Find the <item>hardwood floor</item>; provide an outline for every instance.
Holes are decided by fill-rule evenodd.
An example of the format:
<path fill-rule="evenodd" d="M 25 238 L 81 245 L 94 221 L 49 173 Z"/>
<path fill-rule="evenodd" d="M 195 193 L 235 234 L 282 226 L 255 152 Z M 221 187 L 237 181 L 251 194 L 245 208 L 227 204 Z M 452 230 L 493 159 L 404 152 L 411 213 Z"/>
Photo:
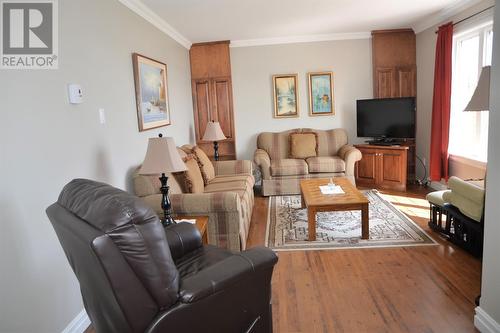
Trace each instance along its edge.
<path fill-rule="evenodd" d="M 279 260 L 273 276 L 273 320 L 274 332 L 452 332 L 477 332 L 473 326 L 474 300 L 480 291 L 480 261 L 441 238 L 427 226 L 429 212 L 424 189 L 414 188 L 405 193 L 382 191 L 390 201 L 414 220 L 438 242 L 440 246 L 314 251 L 278 252 Z M 250 233 L 249 247 L 264 244 L 268 199 L 257 197 Z"/>
<path fill-rule="evenodd" d="M 430 246 L 395 248 L 278 252 L 279 260 L 274 273 L 272 283 L 273 320 L 274 332 L 285 333 L 342 332 L 369 333 L 390 332 L 435 332 L 444 333 L 477 332 L 473 326 L 474 300 L 480 291 L 480 261 L 445 240 L 428 228 L 428 205 L 424 198 L 427 191 L 414 187 L 404 193 L 382 191 L 390 201 L 414 220 L 438 242 L 440 246 Z M 248 243 L 250 247 L 264 244 L 268 204 L 268 198 L 256 197 Z M 90 328 L 87 333 L 95 333 Z"/>

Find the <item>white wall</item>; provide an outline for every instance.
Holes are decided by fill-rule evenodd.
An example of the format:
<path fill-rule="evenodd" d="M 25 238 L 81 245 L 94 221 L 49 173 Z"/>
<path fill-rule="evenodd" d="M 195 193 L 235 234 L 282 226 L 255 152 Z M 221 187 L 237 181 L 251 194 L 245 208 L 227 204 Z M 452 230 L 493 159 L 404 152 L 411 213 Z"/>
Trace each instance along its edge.
<path fill-rule="evenodd" d="M 457 22 L 462 19 L 480 11 L 494 4 L 495 0 L 485 0 L 470 8 L 439 24 L 417 34 L 416 42 L 417 44 L 417 134 L 416 138 L 417 150 L 417 155 L 426 159 L 427 169 L 429 166 L 429 159 L 431 139 L 431 130 L 432 108 L 434 77 L 435 49 L 437 36 L 435 33 L 439 25 L 452 21 Z M 418 177 L 423 177 L 423 170 L 420 164 L 417 164 L 417 173 Z M 475 170 L 475 172 L 481 173 L 481 170 Z M 460 170 L 456 173 L 460 174 Z"/>
<path fill-rule="evenodd" d="M 236 135 L 236 148 L 238 158 L 253 159 L 253 154 L 256 147 L 256 138 L 259 133 L 265 131 L 280 131 L 294 128 L 307 127 L 319 129 L 345 128 L 349 131 L 349 142 L 361 142 L 356 137 L 356 99 L 372 98 L 372 63 L 370 39 L 352 40 L 251 47 L 231 48 L 231 56 Z M 334 99 L 336 112 L 336 116 L 325 116 L 309 117 L 307 73 L 315 71 L 334 71 Z M 300 118 L 274 119 L 272 74 L 298 73 L 299 77 L 298 85 Z"/>
<path fill-rule="evenodd" d="M 500 8 L 496 5 L 495 12 L 493 61 L 491 75 L 489 129 L 488 172 L 486 190 L 485 223 L 482 280 L 482 288 L 480 306 L 496 323 L 496 330 L 490 332 L 500 332 L 500 262 L 498 258 L 500 251 L 500 244 L 498 240 L 500 233 L 500 207 L 498 203 L 498 198 L 500 198 L 500 157 L 498 153 L 500 144 L 500 96 L 497 91 L 500 91 Z"/>
<path fill-rule="evenodd" d="M 129 188 L 129 172 L 144 159 L 148 138 L 160 132 L 174 137 L 179 144 L 192 141 L 192 108 L 188 51 L 115 0 L 59 0 L 59 28 L 60 62 L 58 70 L 20 71 L 0 71 L 0 173 L 2 177 L 0 188 L 0 332 L 39 333 L 58 333 L 83 309 L 78 284 L 45 213 L 45 208 L 55 201 L 64 184 L 73 178 L 82 177 L 104 181 L 121 188 Z M 131 56 L 132 52 L 138 52 L 167 63 L 172 126 L 146 132 L 138 133 Z M 85 102 L 79 106 L 68 105 L 65 86 L 71 82 L 81 83 L 84 88 Z M 99 125 L 98 107 L 106 108 L 107 124 Z"/>

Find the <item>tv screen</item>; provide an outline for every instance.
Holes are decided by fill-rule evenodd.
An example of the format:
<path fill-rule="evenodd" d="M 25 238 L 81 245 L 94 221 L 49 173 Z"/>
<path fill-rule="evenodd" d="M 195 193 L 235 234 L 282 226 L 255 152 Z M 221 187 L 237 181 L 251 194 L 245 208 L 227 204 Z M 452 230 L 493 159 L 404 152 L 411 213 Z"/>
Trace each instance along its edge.
<path fill-rule="evenodd" d="M 393 98 L 375 99 L 357 100 L 357 133 L 358 137 L 376 137 L 399 138 L 415 138 L 415 98 L 409 97 L 407 98 Z"/>

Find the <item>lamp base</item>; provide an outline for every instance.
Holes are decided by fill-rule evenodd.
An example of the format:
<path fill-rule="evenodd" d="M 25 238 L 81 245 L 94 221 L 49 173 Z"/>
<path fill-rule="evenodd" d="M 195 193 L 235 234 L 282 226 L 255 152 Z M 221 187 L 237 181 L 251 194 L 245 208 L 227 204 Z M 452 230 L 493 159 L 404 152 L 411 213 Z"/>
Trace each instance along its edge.
<path fill-rule="evenodd" d="M 163 218 L 161 218 L 161 221 L 164 227 L 166 227 L 177 222 L 172 218 L 171 213 L 171 203 L 168 195 L 169 191 L 169 186 L 167 185 L 168 179 L 169 178 L 163 172 L 161 176 L 159 179 L 161 181 L 161 185 L 160 190 L 162 194 L 161 208 L 163 209 Z"/>
<path fill-rule="evenodd" d="M 161 220 L 162 225 L 165 227 L 167 227 L 173 224 L 174 224 L 178 223 L 170 216 L 166 217 L 163 217 Z"/>
<path fill-rule="evenodd" d="M 218 143 L 217 141 L 216 141 L 214 141 L 214 160 L 217 161 L 219 160 Z"/>

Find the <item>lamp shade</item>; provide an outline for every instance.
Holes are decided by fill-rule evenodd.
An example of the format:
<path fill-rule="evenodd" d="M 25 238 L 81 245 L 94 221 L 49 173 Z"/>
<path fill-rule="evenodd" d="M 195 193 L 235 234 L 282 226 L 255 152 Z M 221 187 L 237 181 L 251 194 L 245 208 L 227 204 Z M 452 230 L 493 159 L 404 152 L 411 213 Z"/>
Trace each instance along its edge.
<path fill-rule="evenodd" d="M 207 141 L 216 141 L 225 140 L 226 138 L 221 129 L 219 122 L 208 122 L 206 128 L 204 135 L 202 139 L 202 140 Z"/>
<path fill-rule="evenodd" d="M 476 87 L 471 99 L 466 107 L 464 111 L 489 111 L 490 82 L 490 71 L 491 65 L 483 67 Z"/>
<path fill-rule="evenodd" d="M 143 163 L 139 171 L 139 174 L 157 174 L 171 172 L 177 172 L 186 170 L 186 166 L 178 152 L 173 138 L 169 137 L 159 137 L 157 138 L 150 138 L 148 144 L 146 155 Z"/>

